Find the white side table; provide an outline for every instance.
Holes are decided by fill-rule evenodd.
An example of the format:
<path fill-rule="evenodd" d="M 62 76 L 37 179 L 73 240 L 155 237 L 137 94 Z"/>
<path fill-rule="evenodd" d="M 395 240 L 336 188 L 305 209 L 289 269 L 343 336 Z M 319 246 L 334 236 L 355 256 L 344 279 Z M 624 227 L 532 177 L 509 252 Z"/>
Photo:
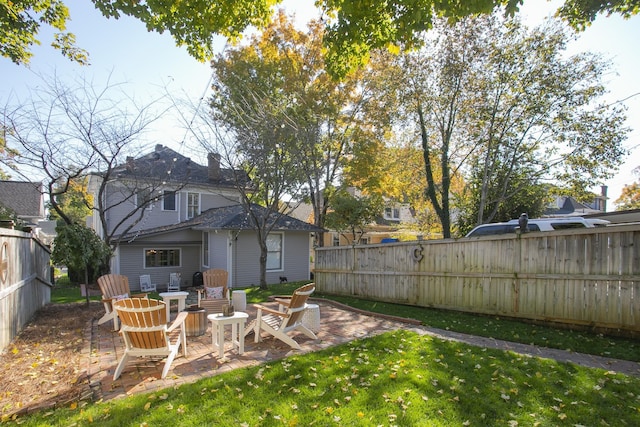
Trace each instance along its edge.
<path fill-rule="evenodd" d="M 166 304 L 166 309 L 167 323 L 171 322 L 170 321 L 170 304 L 172 300 L 178 300 L 178 312 L 184 311 L 186 303 L 186 299 L 189 293 L 184 291 L 180 291 L 178 292 L 163 292 L 158 294 L 163 300 Z"/>
<path fill-rule="evenodd" d="M 233 304 L 235 310 L 242 311 L 246 310 L 246 292 L 243 290 L 234 290 L 232 293 L 232 306 Z"/>
<path fill-rule="evenodd" d="M 319 332 L 320 328 L 320 309 L 318 304 L 307 304 L 302 318 L 302 323 L 310 330 L 315 333 Z"/>
<path fill-rule="evenodd" d="M 217 349 L 218 355 L 223 361 L 227 360 L 224 356 L 224 326 L 229 324 L 232 326 L 231 337 L 232 349 L 234 346 L 238 348 L 238 354 L 244 354 L 244 328 L 249 315 L 243 312 L 235 311 L 232 316 L 225 316 L 221 313 L 215 313 L 207 316 L 208 320 L 212 322 L 212 339 L 214 350 Z"/>

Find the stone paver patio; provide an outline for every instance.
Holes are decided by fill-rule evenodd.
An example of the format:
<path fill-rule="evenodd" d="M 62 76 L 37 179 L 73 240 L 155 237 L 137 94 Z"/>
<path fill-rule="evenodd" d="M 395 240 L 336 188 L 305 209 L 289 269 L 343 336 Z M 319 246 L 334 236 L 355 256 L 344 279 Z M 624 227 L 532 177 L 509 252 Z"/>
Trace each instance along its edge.
<path fill-rule="evenodd" d="M 640 376 L 640 364 L 631 362 L 521 344 L 424 327 L 414 322 L 356 311 L 325 300 L 313 300 L 320 306 L 321 326 L 315 341 L 300 333 L 292 336 L 301 345 L 302 350 L 296 350 L 270 336 L 263 334 L 263 341 L 255 344 L 253 333 L 245 338 L 245 353 L 239 356 L 228 340 L 224 341 L 226 361 L 219 360 L 213 348 L 210 321 L 204 335 L 196 337 L 187 337 L 188 354 L 185 358 L 180 351 L 165 379 L 160 378 L 164 361 L 139 358 L 128 363 L 119 379 L 113 382 L 113 374 L 123 351 L 123 342 L 118 333 L 111 331 L 111 322 L 98 326 L 95 319 L 86 331 L 91 347 L 86 349 L 87 373 L 94 400 L 110 400 L 142 392 L 149 392 L 196 381 L 201 378 L 212 376 L 235 369 L 260 364 L 267 361 L 276 360 L 295 354 L 308 353 L 354 340 L 402 328 L 414 330 L 419 333 L 429 334 L 478 346 L 504 349 L 520 353 L 622 372 L 628 375 Z M 250 303 L 246 311 L 249 315 L 249 322 L 255 318 L 255 309 Z M 227 337 L 231 330 L 227 326 Z"/>

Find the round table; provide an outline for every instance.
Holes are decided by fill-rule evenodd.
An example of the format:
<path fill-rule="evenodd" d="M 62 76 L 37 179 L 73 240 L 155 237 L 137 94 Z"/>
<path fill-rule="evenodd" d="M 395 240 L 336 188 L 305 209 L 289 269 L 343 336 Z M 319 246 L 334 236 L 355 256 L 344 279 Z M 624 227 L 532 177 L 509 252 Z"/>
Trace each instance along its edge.
<path fill-rule="evenodd" d="M 243 354 L 244 350 L 244 327 L 248 318 L 248 314 L 244 312 L 236 311 L 232 316 L 225 316 L 221 313 L 215 313 L 207 316 L 208 320 L 212 322 L 212 339 L 214 350 L 217 349 L 218 355 L 222 360 L 227 360 L 224 356 L 224 325 L 232 325 L 231 336 L 232 349 L 237 346 L 238 350 L 238 354 Z"/>
<path fill-rule="evenodd" d="M 183 291 L 177 292 L 163 292 L 158 294 L 163 300 L 166 304 L 166 309 L 167 323 L 171 322 L 170 321 L 170 304 L 172 300 L 178 300 L 178 312 L 183 311 L 185 308 L 186 303 L 186 299 L 189 294 L 190 293 Z"/>

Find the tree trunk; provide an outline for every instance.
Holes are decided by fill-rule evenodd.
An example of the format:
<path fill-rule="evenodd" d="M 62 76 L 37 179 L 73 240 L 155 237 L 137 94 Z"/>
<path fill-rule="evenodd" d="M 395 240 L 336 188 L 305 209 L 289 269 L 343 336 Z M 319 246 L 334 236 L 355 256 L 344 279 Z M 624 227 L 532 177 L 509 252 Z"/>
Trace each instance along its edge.
<path fill-rule="evenodd" d="M 260 283 L 259 285 L 260 289 L 264 290 L 268 289 L 266 278 L 266 271 L 267 257 L 268 253 L 266 244 L 264 242 L 260 242 L 260 251 L 261 251 L 259 260 L 260 268 Z"/>

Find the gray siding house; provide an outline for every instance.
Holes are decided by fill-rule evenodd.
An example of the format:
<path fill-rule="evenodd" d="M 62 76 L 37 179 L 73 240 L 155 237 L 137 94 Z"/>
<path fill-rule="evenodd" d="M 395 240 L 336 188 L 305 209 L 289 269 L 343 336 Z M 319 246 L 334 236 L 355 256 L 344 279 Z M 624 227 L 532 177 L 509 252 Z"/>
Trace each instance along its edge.
<path fill-rule="evenodd" d="M 47 220 L 47 215 L 45 209 L 43 186 L 41 182 L 15 181 L 10 181 L 0 180 L 0 207 L 4 210 L 14 214 L 23 224 L 32 228 L 32 233 L 42 242 L 46 245 L 50 245 L 55 237 L 55 232 L 56 222 L 51 220 Z"/>
<path fill-rule="evenodd" d="M 139 275 L 149 274 L 160 291 L 168 286 L 170 273 L 181 273 L 181 288 L 192 286 L 195 273 L 211 268 L 221 268 L 229 271 L 229 287 L 241 288 L 259 284 L 259 259 L 260 251 L 256 234 L 240 201 L 241 197 L 235 185 L 239 174 L 220 168 L 219 157 L 209 154 L 207 167 L 200 165 L 164 146 L 158 144 L 153 152 L 136 159 L 128 158 L 126 164 L 116 168 L 106 182 L 104 175 L 96 174 L 90 178 L 89 189 L 97 198 L 99 186 L 103 185 L 102 202 L 108 207 L 107 230 L 103 230 L 97 217 L 91 218 L 91 226 L 102 236 L 118 227 L 126 232 L 115 233 L 119 242 L 112 260 L 111 272 L 128 276 L 132 291 L 139 289 Z M 289 281 L 306 280 L 310 278 L 310 234 L 319 230 L 315 226 L 286 215 L 272 214 L 273 228 L 267 239 L 269 251 L 267 261 L 267 283 L 275 283 L 285 276 Z M 262 214 L 268 214 L 264 208 L 252 204 L 252 211 Z"/>

